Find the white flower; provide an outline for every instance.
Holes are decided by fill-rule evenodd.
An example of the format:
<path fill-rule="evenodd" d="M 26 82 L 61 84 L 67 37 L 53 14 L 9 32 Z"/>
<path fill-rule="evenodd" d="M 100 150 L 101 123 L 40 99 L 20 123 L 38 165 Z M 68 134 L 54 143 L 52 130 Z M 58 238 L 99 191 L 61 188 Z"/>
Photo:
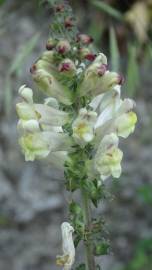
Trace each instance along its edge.
<path fill-rule="evenodd" d="M 36 159 L 46 158 L 47 156 L 49 162 L 59 167 L 63 167 L 64 163 L 67 158 L 67 152 L 71 150 L 72 140 L 68 135 L 63 133 L 62 125 L 63 125 L 69 121 L 69 114 L 65 112 L 58 109 L 58 104 L 56 100 L 52 98 L 46 101 L 45 100 L 45 104 L 34 104 L 32 99 L 33 95 L 32 89 L 31 89 L 24 86 L 19 89 L 19 93 L 23 99 L 23 102 L 18 103 L 16 106 L 17 113 L 20 118 L 18 122 L 18 128 L 20 135 L 19 143 L 25 156 L 25 161 L 32 161 Z M 47 105 L 47 104 L 51 103 L 51 106 Z"/>
<path fill-rule="evenodd" d="M 29 133 L 28 133 L 24 135 L 19 139 L 19 143 L 25 156 L 25 160 L 28 161 L 33 161 L 33 160 L 47 157 L 51 152 L 62 151 L 66 151 L 70 150 L 71 145 L 71 141 L 67 134 L 48 131 L 39 131 L 41 132 Z"/>
<path fill-rule="evenodd" d="M 73 227 L 67 222 L 63 222 L 61 226 L 62 236 L 62 243 L 63 255 L 61 256 L 58 255 L 56 261 L 57 265 L 62 266 L 64 270 L 70 270 L 74 262 L 75 258 L 75 249 L 73 241 L 72 234 L 74 231 Z"/>
<path fill-rule="evenodd" d="M 87 111 L 87 109 L 85 108 L 81 108 L 83 109 L 80 109 L 78 116 L 74 121 L 72 125 L 73 133 L 73 137 L 78 144 L 82 146 L 85 146 L 87 143 L 92 141 L 94 137 L 94 124 L 96 120 L 97 116 L 97 113 L 93 111 Z"/>
<path fill-rule="evenodd" d="M 96 97 L 91 101 L 90 106 L 98 113 L 98 117 L 94 127 L 96 135 L 96 141 L 99 142 L 105 135 L 110 133 L 113 132 L 117 134 L 119 136 L 125 138 L 129 136 L 129 134 L 133 132 L 137 121 L 137 117 L 136 114 L 131 110 L 133 110 L 135 106 L 135 102 L 134 101 L 130 99 L 126 99 L 122 100 L 120 97 L 120 88 L 117 86 L 112 90 L 107 93 L 100 95 Z"/>
<path fill-rule="evenodd" d="M 95 156 L 94 161 L 94 166 L 95 170 L 99 173 L 102 180 L 104 180 L 110 176 L 111 175 L 116 178 L 119 178 L 121 173 L 121 162 L 123 155 L 122 151 L 118 148 L 118 143 L 119 141 L 117 136 L 113 133 L 110 134 L 105 136 L 101 142 Z"/>
<path fill-rule="evenodd" d="M 60 127 L 67 123 L 70 119 L 69 114 L 65 112 L 58 109 L 57 110 L 58 104 L 56 100 L 57 99 L 50 98 L 43 104 L 34 104 L 32 100 L 33 99 L 27 99 L 23 98 L 23 102 L 18 103 L 16 106 L 16 110 L 18 115 L 20 119 L 18 125 L 18 127 L 25 131 L 35 131 L 35 127 L 38 132 L 39 124 L 45 131 L 45 129 L 49 130 L 49 127 L 56 126 Z M 24 91 L 28 90 L 29 96 L 33 95 L 32 89 L 28 88 L 24 88 Z M 23 91 L 21 87 L 19 90 L 19 94 L 23 97 Z M 46 105 L 49 104 L 53 106 Z"/>

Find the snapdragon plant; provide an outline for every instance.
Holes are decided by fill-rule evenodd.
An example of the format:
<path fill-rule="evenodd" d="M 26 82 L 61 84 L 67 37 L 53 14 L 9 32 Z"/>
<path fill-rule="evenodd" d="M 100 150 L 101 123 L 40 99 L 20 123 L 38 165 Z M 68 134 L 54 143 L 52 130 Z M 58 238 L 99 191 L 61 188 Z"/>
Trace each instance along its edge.
<path fill-rule="evenodd" d="M 123 82 L 123 77 L 115 72 L 109 71 L 106 56 L 102 53 L 95 53 L 92 45 L 93 39 L 88 35 L 79 33 L 70 7 L 67 3 L 54 3 L 55 16 L 51 26 L 51 34 L 46 45 L 46 49 L 41 56 L 33 65 L 30 70 L 37 89 L 41 90 L 46 97 L 41 104 L 33 103 L 33 90 L 25 85 L 20 87 L 19 92 L 22 101 L 16 105 L 18 117 L 19 143 L 27 161 L 33 161 L 36 159 L 45 159 L 52 164 L 60 169 L 64 169 L 65 183 L 65 188 L 73 194 L 75 191 L 80 192 L 81 198 L 81 204 L 73 200 L 69 203 L 69 222 L 63 222 L 61 226 L 63 246 L 63 254 L 56 257 L 56 263 L 65 270 L 70 270 L 73 266 L 75 259 L 75 249 L 82 240 L 84 244 L 85 263 L 80 265 L 77 269 L 83 269 L 90 270 L 101 269 L 96 265 L 95 257 L 104 254 L 107 250 L 108 246 L 102 238 L 103 223 L 100 217 L 95 217 L 92 212 L 93 207 L 97 208 L 104 195 L 104 181 L 109 177 L 119 178 L 121 174 L 121 163 L 123 154 L 119 147 L 119 137 L 127 138 L 134 130 L 137 119 L 136 115 L 133 111 L 135 104 L 134 100 L 128 99 L 121 100 L 121 86 Z"/>

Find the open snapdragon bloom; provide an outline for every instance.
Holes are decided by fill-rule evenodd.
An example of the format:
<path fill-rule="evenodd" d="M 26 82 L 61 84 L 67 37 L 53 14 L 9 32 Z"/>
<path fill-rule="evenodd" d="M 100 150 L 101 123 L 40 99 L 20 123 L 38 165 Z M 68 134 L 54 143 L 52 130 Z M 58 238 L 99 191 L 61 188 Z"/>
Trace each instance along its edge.
<path fill-rule="evenodd" d="M 92 145 L 92 157 L 89 161 L 90 165 L 93 169 L 94 174 L 99 176 L 103 181 L 111 175 L 117 178 L 120 176 L 121 172 L 122 151 L 118 148 L 119 142 L 119 137 L 127 138 L 134 130 L 137 119 L 134 111 L 135 103 L 132 99 L 121 99 L 121 85 L 123 81 L 122 77 L 115 72 L 108 71 L 107 58 L 103 53 L 96 54 L 94 61 L 89 61 L 81 57 L 80 49 L 74 47 L 66 40 L 52 41 L 51 46 L 49 42 L 49 51 L 45 51 L 31 69 L 32 76 L 37 86 L 46 96 L 42 104 L 33 103 L 33 90 L 24 85 L 19 90 L 19 95 L 23 100 L 15 106 L 19 117 L 18 128 L 20 136 L 19 143 L 27 161 L 32 161 L 36 159 L 47 159 L 55 165 L 64 169 L 65 162 L 70 158 L 68 154 L 73 152 L 76 144 L 81 148 L 83 148 L 90 144 Z M 86 167 L 86 175 L 87 173 L 87 165 Z"/>

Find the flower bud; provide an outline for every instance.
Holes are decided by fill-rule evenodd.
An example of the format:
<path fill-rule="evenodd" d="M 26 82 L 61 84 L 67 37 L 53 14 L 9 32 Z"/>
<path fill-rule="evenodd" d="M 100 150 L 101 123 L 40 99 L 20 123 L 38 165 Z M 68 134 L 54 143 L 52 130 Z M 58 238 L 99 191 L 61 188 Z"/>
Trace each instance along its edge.
<path fill-rule="evenodd" d="M 36 69 L 36 64 L 33 64 L 30 69 L 30 73 L 33 74 L 35 73 L 37 68 Z"/>
<path fill-rule="evenodd" d="M 43 53 L 41 57 L 41 61 L 42 60 L 49 62 L 50 64 L 54 64 L 55 57 L 53 56 L 55 56 L 55 52 L 53 51 L 47 51 L 43 52 Z"/>
<path fill-rule="evenodd" d="M 36 70 L 41 70 L 41 69 L 49 72 L 51 70 L 51 66 L 48 61 L 41 59 L 39 59 L 35 64 L 35 68 L 34 72 L 36 72 Z"/>
<path fill-rule="evenodd" d="M 26 85 L 24 85 L 20 87 L 18 93 L 19 91 L 19 95 L 27 102 L 32 104 L 33 102 L 33 92 L 31 88 L 26 87 Z"/>
<path fill-rule="evenodd" d="M 56 50 L 57 48 L 58 53 L 63 54 L 64 54 L 70 51 L 71 49 L 70 43 L 66 40 L 60 40 L 57 45 Z"/>
<path fill-rule="evenodd" d="M 77 41 L 80 42 L 81 42 L 86 45 L 88 45 L 93 42 L 93 38 L 85 34 L 79 34 L 77 37 Z"/>
<path fill-rule="evenodd" d="M 50 96 L 55 98 L 60 102 L 64 104 L 69 105 L 72 103 L 72 98 L 73 98 L 72 94 L 67 87 L 62 85 L 52 74 L 42 69 L 40 69 L 33 73 L 33 78 L 37 85 L 39 89 Z"/>
<path fill-rule="evenodd" d="M 118 83 L 119 85 L 123 85 L 125 81 L 124 77 L 122 75 L 118 74 Z"/>
<path fill-rule="evenodd" d="M 59 67 L 59 71 L 64 73 L 68 75 L 74 75 L 76 72 L 76 68 L 74 62 L 69 59 L 65 59 L 64 61 L 60 63 Z"/>
<path fill-rule="evenodd" d="M 58 4 L 57 6 L 56 4 L 55 11 L 58 12 L 63 12 L 65 8 L 64 4 Z"/>
<path fill-rule="evenodd" d="M 72 17 L 68 17 L 65 19 L 64 26 L 65 24 L 65 28 L 69 28 L 73 27 L 74 23 L 73 22 Z"/>
<path fill-rule="evenodd" d="M 97 63 L 107 65 L 107 58 L 103 53 L 99 53 L 95 59 L 94 63 Z"/>
<path fill-rule="evenodd" d="M 85 59 L 89 61 L 94 61 L 96 57 L 97 56 L 93 53 L 87 48 L 81 48 L 79 52 L 80 52 L 80 57 L 83 59 Z"/>
<path fill-rule="evenodd" d="M 46 47 L 47 50 L 51 50 L 56 46 L 57 42 L 58 41 L 52 38 L 49 38 L 47 42 Z"/>

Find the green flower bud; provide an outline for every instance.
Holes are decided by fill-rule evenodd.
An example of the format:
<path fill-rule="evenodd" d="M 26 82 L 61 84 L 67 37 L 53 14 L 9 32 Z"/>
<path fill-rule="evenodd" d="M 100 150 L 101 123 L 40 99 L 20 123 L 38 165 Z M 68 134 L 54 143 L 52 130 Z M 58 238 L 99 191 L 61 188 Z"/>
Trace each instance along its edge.
<path fill-rule="evenodd" d="M 72 94 L 69 90 L 69 89 L 59 83 L 55 78 L 55 77 L 44 70 L 43 69 L 39 69 L 33 73 L 33 78 L 35 82 L 36 82 L 39 89 L 49 95 L 55 98 L 60 102 L 64 104 L 69 105 L 72 103 Z"/>
<path fill-rule="evenodd" d="M 57 42 L 57 40 L 52 38 L 49 38 L 47 42 L 46 47 L 47 50 L 51 50 L 56 46 Z"/>
<path fill-rule="evenodd" d="M 57 45 L 56 48 L 58 52 L 58 53 L 63 54 L 68 53 L 71 49 L 70 43 L 66 40 L 60 40 Z"/>

